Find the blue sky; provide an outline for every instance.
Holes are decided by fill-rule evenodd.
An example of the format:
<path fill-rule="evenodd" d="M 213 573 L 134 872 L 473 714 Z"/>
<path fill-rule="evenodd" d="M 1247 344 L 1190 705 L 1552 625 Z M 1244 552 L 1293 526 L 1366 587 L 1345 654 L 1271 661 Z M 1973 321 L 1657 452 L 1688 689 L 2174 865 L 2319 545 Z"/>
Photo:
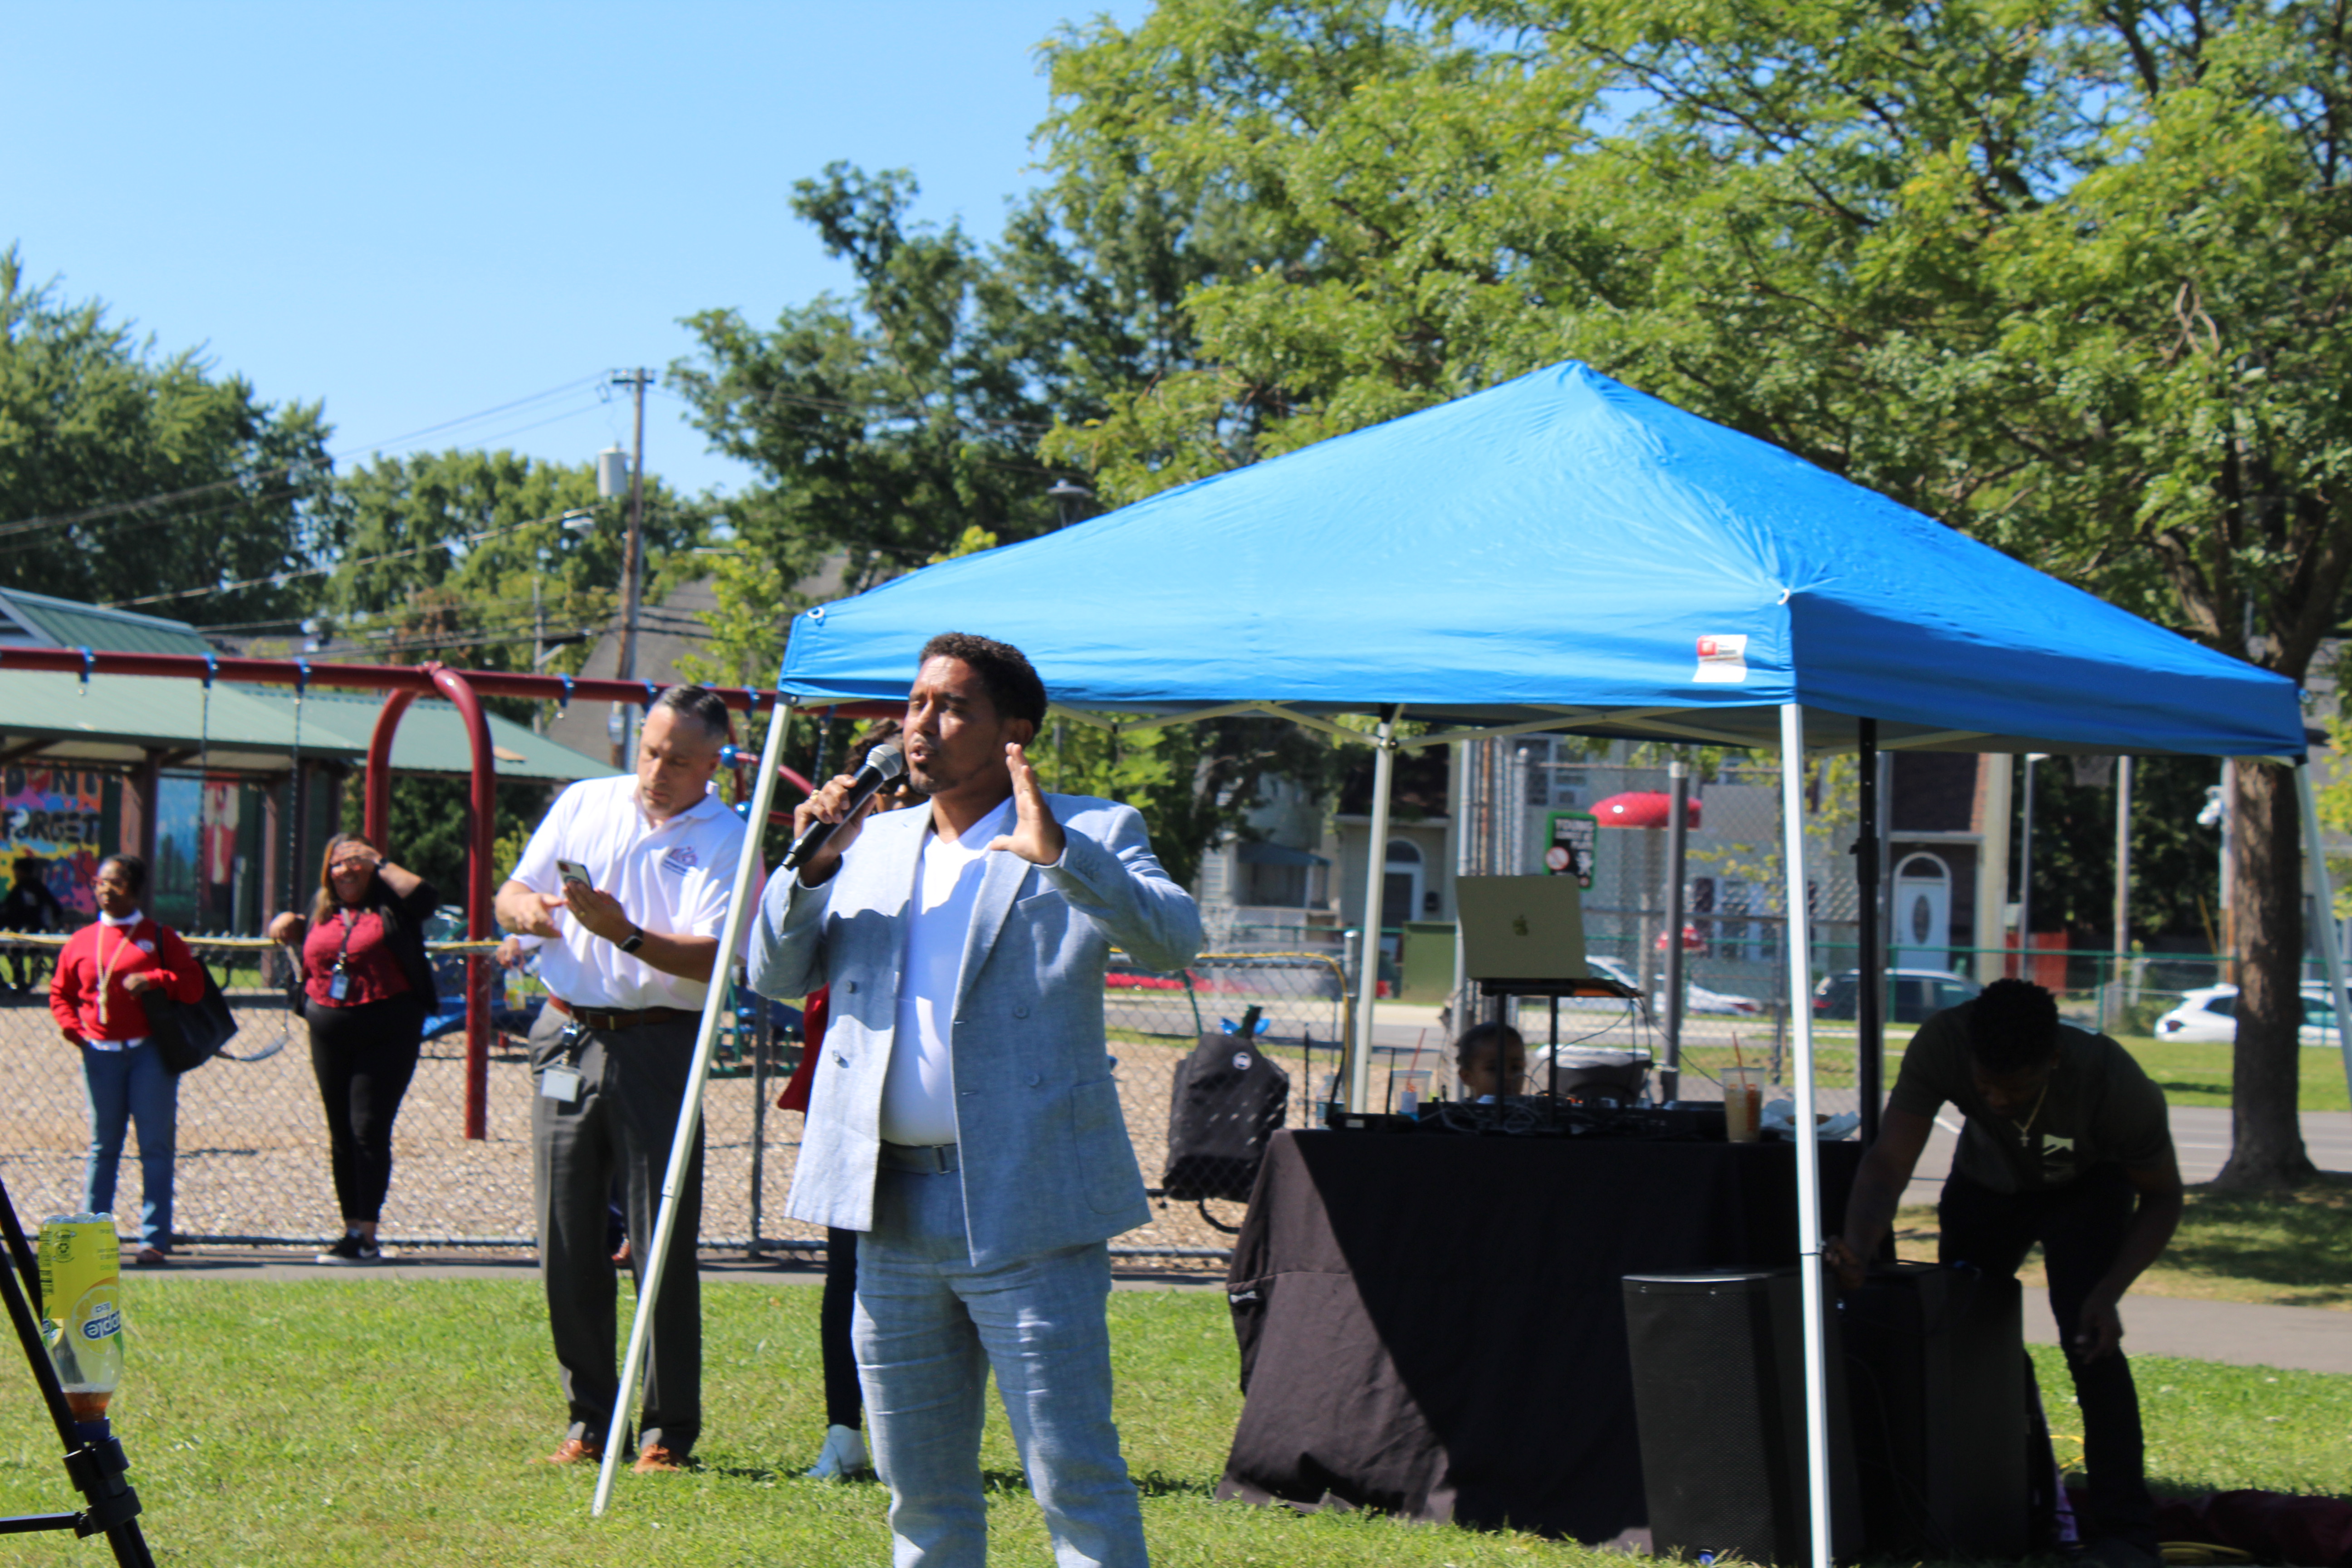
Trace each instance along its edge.
<path fill-rule="evenodd" d="M 324 399 L 339 456 L 482 445 L 577 462 L 629 437 L 627 394 L 605 384 L 616 370 L 664 367 L 693 348 L 679 317 L 734 306 L 758 324 L 848 280 L 786 208 L 792 184 L 834 161 L 914 171 L 924 190 L 917 214 L 993 239 L 1009 197 L 1036 184 L 1029 137 L 1049 105 L 1034 49 L 1066 18 L 1141 19 L 1145 0 L 670 0 L 669 4 L 313 0 L 81 0 L 71 5 L 5 0 L 10 154 L 0 170 L 0 247 L 16 243 L 30 273 L 77 301 L 97 296 L 168 350 L 199 346 L 271 401 Z M 647 470 L 688 491 L 740 487 L 749 470 L 707 452 L 677 399 L 656 390 L 647 401 Z"/>

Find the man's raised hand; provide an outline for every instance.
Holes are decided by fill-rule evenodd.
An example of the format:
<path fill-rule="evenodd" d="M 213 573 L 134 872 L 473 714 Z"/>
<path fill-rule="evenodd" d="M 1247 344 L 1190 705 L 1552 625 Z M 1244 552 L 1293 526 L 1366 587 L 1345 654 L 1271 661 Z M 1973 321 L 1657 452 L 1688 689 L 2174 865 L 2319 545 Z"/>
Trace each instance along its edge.
<path fill-rule="evenodd" d="M 1045 799 L 1034 769 L 1026 761 L 1024 748 L 1018 743 L 1007 743 L 1006 755 L 1017 819 L 1011 833 L 993 838 L 988 849 L 1010 851 L 1036 865 L 1052 865 L 1062 859 L 1066 837 Z"/>

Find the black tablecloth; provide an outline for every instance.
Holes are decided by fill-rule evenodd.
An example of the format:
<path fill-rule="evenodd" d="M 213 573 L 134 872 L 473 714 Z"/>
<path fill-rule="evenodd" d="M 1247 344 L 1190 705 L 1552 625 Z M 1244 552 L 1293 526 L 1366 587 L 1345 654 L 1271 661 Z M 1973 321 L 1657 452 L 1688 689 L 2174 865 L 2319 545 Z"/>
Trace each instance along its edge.
<path fill-rule="evenodd" d="M 1659 1143 L 1310 1131 L 1275 1138 L 1235 1249 L 1230 1284 L 1246 1397 L 1219 1496 L 1309 1505 L 1336 1502 L 1475 1525 L 1504 1525 L 1601 1542 L 1646 1524 L 1621 1286 L 1624 1275 L 1782 1266 L 1796 1261 L 1796 1152 L 1790 1144 Z M 1822 1145 L 1824 1226 L 1835 1232 L 1861 1149 L 1846 1142 Z"/>

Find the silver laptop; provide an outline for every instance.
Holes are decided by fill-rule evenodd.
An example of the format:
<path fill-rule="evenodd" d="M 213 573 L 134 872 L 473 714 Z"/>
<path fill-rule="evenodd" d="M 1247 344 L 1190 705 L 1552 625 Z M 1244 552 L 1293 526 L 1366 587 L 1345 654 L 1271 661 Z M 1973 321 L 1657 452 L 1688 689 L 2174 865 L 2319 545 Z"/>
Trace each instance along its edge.
<path fill-rule="evenodd" d="M 1456 895 L 1466 977 L 1473 980 L 1567 981 L 1588 978 L 1579 881 L 1573 875 L 1458 878 Z"/>

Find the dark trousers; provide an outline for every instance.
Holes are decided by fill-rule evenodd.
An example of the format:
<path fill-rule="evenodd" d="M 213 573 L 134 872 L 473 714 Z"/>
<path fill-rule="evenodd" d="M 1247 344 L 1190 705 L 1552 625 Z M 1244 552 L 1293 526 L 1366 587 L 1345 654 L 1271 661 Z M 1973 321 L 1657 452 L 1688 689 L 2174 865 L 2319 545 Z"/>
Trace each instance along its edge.
<path fill-rule="evenodd" d="M 863 1423 L 863 1401 L 851 1335 L 857 1270 L 857 1232 L 828 1227 L 825 1275 L 821 1303 L 820 1342 L 828 1425 L 858 1428 Z"/>
<path fill-rule="evenodd" d="M 541 1273 L 572 1436 L 603 1447 L 619 1392 L 615 1352 L 617 1274 L 606 1238 L 607 1202 L 616 1173 L 625 1191 L 633 1278 L 639 1278 L 651 1251 L 663 1184 L 682 1100 L 690 1077 L 698 1023 L 688 1019 L 612 1032 L 585 1031 L 579 1039 L 578 1065 L 585 1081 L 577 1099 L 562 1103 L 534 1092 L 533 1175 Z M 701 1213 L 704 1148 L 698 1128 L 680 1190 L 679 1207 L 653 1318 L 638 1440 L 687 1456 L 699 1435 L 701 1340 L 697 1250 Z M 533 1091 L 551 1061 L 571 1059 L 571 1047 L 560 1033 L 533 1047 Z"/>
<path fill-rule="evenodd" d="M 342 1217 L 346 1222 L 378 1221 L 392 1175 L 394 1124 L 418 1063 L 426 1004 L 414 992 L 355 1006 L 328 1005 L 306 999 L 303 1014 L 309 1026 L 311 1059 L 328 1126 L 332 1176 Z"/>
<path fill-rule="evenodd" d="M 1939 1203 L 1941 1262 L 1971 1265 L 1990 1276 L 2013 1276 L 2036 1241 L 2043 1249 L 2051 1304 L 2080 1406 L 2084 1462 L 2091 1499 L 2085 1542 L 2106 1536 L 2121 1538 L 2152 1553 L 2158 1549 L 2153 1501 L 2145 1480 L 2143 1431 L 2134 1381 L 2120 1346 L 2097 1360 L 2084 1360 L 2075 1343 L 2084 1302 L 2114 1263 L 2136 1208 L 2136 1192 L 2119 1166 L 2102 1164 L 2061 1187 L 2011 1194 L 1995 1192 L 1956 1173 L 1948 1178 Z"/>

